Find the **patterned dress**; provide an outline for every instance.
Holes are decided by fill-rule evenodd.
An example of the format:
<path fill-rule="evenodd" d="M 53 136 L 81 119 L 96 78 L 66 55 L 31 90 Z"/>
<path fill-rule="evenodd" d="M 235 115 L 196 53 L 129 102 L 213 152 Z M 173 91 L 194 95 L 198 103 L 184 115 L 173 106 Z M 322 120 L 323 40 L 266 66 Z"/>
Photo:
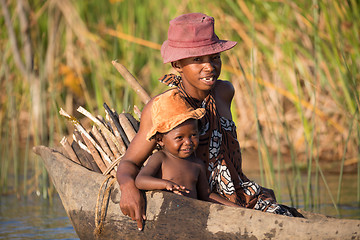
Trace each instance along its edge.
<path fill-rule="evenodd" d="M 203 160 L 208 167 L 207 175 L 210 188 L 212 192 L 216 192 L 224 198 L 243 207 L 290 216 L 293 216 L 283 205 L 277 204 L 271 190 L 262 187 L 247 178 L 242 171 L 242 161 L 240 147 L 238 140 L 237 141 L 236 127 L 233 121 L 220 116 L 216 108 L 215 100 L 213 96 L 212 92 L 201 102 L 191 97 L 186 93 L 181 80 L 181 77 L 170 73 L 159 80 L 169 86 L 177 89 L 194 108 L 202 107 L 206 109 L 206 114 L 201 120 L 200 140 L 198 148 L 196 152 L 196 156 Z"/>

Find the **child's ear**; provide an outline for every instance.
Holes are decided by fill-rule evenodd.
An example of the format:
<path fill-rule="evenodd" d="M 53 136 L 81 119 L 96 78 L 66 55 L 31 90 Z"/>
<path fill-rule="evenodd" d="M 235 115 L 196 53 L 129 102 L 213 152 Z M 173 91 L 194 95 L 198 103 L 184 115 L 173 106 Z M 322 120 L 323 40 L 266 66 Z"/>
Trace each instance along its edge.
<path fill-rule="evenodd" d="M 179 62 L 180 61 L 173 61 L 175 62 L 171 62 L 172 67 L 177 71 L 177 72 L 182 73 L 182 68 Z"/>
<path fill-rule="evenodd" d="M 163 135 L 161 134 L 157 134 L 156 137 L 156 141 L 158 145 L 159 145 L 162 149 L 164 145 L 163 140 Z"/>

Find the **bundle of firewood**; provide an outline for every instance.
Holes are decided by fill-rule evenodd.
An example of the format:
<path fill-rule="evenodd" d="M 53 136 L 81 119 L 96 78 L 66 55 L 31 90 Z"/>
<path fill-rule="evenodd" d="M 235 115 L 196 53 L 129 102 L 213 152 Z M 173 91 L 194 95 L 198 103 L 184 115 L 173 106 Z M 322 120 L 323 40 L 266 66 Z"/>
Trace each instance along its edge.
<path fill-rule="evenodd" d="M 89 118 L 94 124 L 91 130 L 86 130 L 77 119 L 69 115 L 62 109 L 60 109 L 60 114 L 65 117 L 74 124 L 75 129 L 72 135 L 73 139 L 72 143 L 70 143 L 66 136 L 61 140 L 61 144 L 71 160 L 91 170 L 102 173 L 106 175 L 110 173 L 115 176 L 117 166 L 121 158 L 124 154 L 129 144 L 134 137 L 139 127 L 139 121 L 134 118 L 130 113 L 123 113 L 119 114 L 115 111 L 111 110 L 104 102 L 106 117 L 98 116 L 96 117 L 82 107 L 78 107 L 77 111 Z M 139 117 L 140 119 L 140 113 L 138 112 Z"/>
<path fill-rule="evenodd" d="M 134 118 L 130 113 L 123 113 L 119 114 L 111 110 L 105 102 L 104 105 L 106 115 L 105 120 L 102 116 L 95 117 L 89 112 L 81 107 L 76 110 L 89 118 L 95 124 L 90 131 L 85 130 L 78 120 L 68 114 L 62 109 L 60 109 L 60 114 L 65 117 L 73 123 L 75 127 L 73 134 L 73 140 L 71 144 L 65 136 L 61 141 L 61 143 L 71 160 L 85 167 L 94 171 L 103 173 L 105 175 L 109 174 L 116 175 L 116 169 L 118 164 L 125 152 L 129 144 L 134 137 L 139 127 L 139 121 Z M 122 65 L 116 61 L 111 62 L 117 70 L 124 78 L 142 101 L 145 105 L 151 98 L 131 73 Z M 134 107 L 134 111 L 140 120 L 141 114 L 138 108 Z"/>

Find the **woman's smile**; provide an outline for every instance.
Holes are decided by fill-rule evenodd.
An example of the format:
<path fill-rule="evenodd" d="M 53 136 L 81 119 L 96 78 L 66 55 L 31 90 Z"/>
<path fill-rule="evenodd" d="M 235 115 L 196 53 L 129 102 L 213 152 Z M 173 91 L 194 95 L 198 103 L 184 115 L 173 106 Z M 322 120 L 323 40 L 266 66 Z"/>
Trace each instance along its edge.
<path fill-rule="evenodd" d="M 210 77 L 206 77 L 200 78 L 200 82 L 201 81 L 207 85 L 212 85 L 216 82 L 216 78 L 212 76 Z"/>

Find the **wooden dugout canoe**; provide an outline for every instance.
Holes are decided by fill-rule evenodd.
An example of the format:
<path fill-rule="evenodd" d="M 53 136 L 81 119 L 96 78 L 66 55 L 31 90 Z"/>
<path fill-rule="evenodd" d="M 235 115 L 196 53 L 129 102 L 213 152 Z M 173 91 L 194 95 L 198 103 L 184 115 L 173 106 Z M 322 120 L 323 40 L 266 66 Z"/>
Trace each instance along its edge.
<path fill-rule="evenodd" d="M 306 218 L 293 218 L 247 209 L 229 207 L 193 199 L 162 191 L 147 191 L 146 196 L 146 213 L 147 219 L 143 231 L 138 231 L 136 223 L 122 214 L 119 207 L 120 193 L 118 184 L 114 184 L 111 190 L 102 231 L 98 239 L 360 239 L 360 220 L 338 219 L 312 213 L 300 211 Z M 80 239 L 94 239 L 95 219 L 95 209 L 100 186 L 106 177 L 101 174 L 93 172 L 71 161 L 59 151 L 43 146 L 34 147 L 35 152 L 42 157 L 48 172 L 59 194 L 65 209 Z"/>

